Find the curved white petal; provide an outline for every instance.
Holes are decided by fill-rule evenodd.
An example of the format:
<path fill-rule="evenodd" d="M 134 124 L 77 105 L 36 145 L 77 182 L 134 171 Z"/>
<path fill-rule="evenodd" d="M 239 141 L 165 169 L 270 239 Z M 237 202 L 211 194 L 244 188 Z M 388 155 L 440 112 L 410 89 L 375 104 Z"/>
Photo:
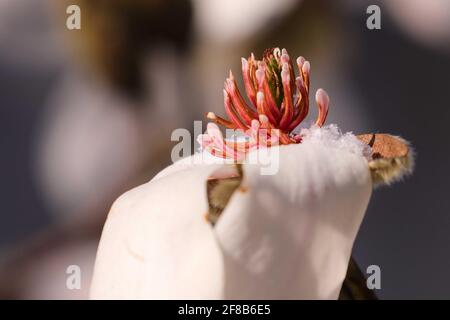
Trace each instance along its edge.
<path fill-rule="evenodd" d="M 150 182 L 127 193 L 114 204 L 105 226 L 98 252 L 91 294 L 92 298 L 140 298 L 175 299 L 204 298 L 337 298 L 345 274 L 353 243 L 371 194 L 371 179 L 363 148 L 354 136 L 337 134 L 337 128 L 322 129 L 314 128 L 305 133 L 302 144 L 270 148 L 272 152 L 279 151 L 279 171 L 274 175 L 262 175 L 261 165 L 244 164 L 244 178 L 242 187 L 234 193 L 214 231 L 204 218 L 207 208 L 205 179 L 228 166 L 205 164 L 205 158 L 183 160 L 167 168 Z"/>
<path fill-rule="evenodd" d="M 207 212 L 206 179 L 219 166 L 209 165 L 184 170 L 175 175 L 168 175 L 138 187 L 121 196 L 112 207 L 103 231 L 98 251 L 91 290 L 91 297 L 95 299 L 197 299 L 220 298 L 223 291 L 223 264 L 220 251 L 217 245 L 212 228 L 205 218 Z"/>
<path fill-rule="evenodd" d="M 243 183 L 240 191 L 236 191 L 218 222 L 215 230 L 223 251 L 225 267 L 225 297 L 234 299 L 245 298 L 255 299 L 278 298 L 308 298 L 331 299 L 337 298 L 346 273 L 353 243 L 371 194 L 372 186 L 367 160 L 355 150 L 359 150 L 347 135 L 346 141 L 337 140 L 332 143 L 324 143 L 327 138 L 318 131 L 299 145 L 291 145 L 279 147 L 279 171 L 274 175 L 261 175 L 260 165 L 245 165 Z"/>

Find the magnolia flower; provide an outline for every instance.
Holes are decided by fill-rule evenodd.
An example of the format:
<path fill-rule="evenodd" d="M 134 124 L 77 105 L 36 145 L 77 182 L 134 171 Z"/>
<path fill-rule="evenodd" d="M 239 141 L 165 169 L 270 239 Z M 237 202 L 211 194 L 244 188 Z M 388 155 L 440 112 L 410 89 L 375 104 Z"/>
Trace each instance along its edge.
<path fill-rule="evenodd" d="M 342 134 L 336 125 L 324 125 L 330 102 L 324 90 L 319 89 L 316 95 L 319 112 L 316 122 L 308 129 L 296 130 L 308 112 L 309 63 L 300 57 L 296 60 L 300 75 L 295 79 L 293 66 L 286 50 L 273 49 L 266 51 L 263 60 L 257 61 L 254 56 L 242 61 L 244 83 L 249 104 L 245 102 L 231 73 L 225 84 L 225 107 L 229 120 L 209 113 L 207 117 L 215 122 L 208 125 L 207 133 L 200 137 L 203 150 L 166 168 L 149 182 L 125 193 L 113 205 L 107 219 L 99 245 L 91 291 L 91 298 L 160 299 L 337 299 L 344 281 L 354 241 L 368 204 L 374 183 L 388 183 L 410 171 L 412 163 L 408 146 L 402 139 L 382 134 L 356 136 L 350 133 Z M 261 164 L 245 161 L 268 150 L 277 154 L 278 170 L 269 176 L 261 174 Z M 216 124 L 241 132 L 241 140 L 223 136 Z"/>

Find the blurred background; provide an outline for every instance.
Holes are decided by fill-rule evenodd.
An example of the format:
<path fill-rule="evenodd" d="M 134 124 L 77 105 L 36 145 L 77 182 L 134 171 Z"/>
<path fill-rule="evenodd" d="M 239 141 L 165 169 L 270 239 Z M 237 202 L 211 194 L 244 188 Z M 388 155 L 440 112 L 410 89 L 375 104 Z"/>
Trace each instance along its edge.
<path fill-rule="evenodd" d="M 113 200 L 126 190 L 151 179 L 154 174 L 170 163 L 171 131 L 181 127 L 193 130 L 193 120 L 202 120 L 206 110 L 222 114 L 222 86 L 229 69 L 239 74 L 241 57 L 254 52 L 259 58 L 266 47 L 286 47 L 292 56 L 304 55 L 312 64 L 312 89 L 325 88 L 332 99 L 328 123 L 337 123 L 342 130 L 356 133 L 385 132 L 402 136 L 411 141 L 417 153 L 415 174 L 403 183 L 375 190 L 354 248 L 354 257 L 363 270 L 373 263 L 381 267 L 381 289 L 376 292 L 381 299 L 450 298 L 450 205 L 447 165 L 450 161 L 447 126 L 450 115 L 450 0 L 393 0 L 379 1 L 349 0 L 53 0 L 0 0 L 0 138 L 2 149 L 0 160 L 1 181 L 0 240 L 0 298 L 59 299 L 78 299 L 87 297 L 96 248 L 104 220 Z M 78 264 L 83 272 L 81 290 L 67 290 L 66 285 L 66 267 Z M 81 7 L 81 30 L 68 30 L 66 9 L 71 3 Z M 366 8 L 374 3 L 381 8 L 381 30 L 368 30 Z"/>

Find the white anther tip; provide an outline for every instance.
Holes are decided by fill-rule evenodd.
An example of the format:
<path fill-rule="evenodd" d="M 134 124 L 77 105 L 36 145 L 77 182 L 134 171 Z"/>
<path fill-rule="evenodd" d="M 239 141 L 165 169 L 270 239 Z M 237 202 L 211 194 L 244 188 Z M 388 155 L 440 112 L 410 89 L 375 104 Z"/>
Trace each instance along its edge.
<path fill-rule="evenodd" d="M 260 122 L 268 122 L 268 118 L 267 116 L 263 114 L 259 114 L 259 118 Z"/>
<path fill-rule="evenodd" d="M 305 61 L 302 66 L 302 72 L 307 73 L 311 72 L 310 71 L 310 65 L 309 61 Z"/>
<path fill-rule="evenodd" d="M 321 88 L 316 91 L 316 96 L 315 94 L 316 101 L 318 105 L 327 106 L 329 103 L 329 97 L 325 90 L 324 90 Z"/>
<path fill-rule="evenodd" d="M 264 100 L 264 96 L 263 92 L 259 91 L 258 93 L 257 91 L 257 101 L 261 101 Z"/>

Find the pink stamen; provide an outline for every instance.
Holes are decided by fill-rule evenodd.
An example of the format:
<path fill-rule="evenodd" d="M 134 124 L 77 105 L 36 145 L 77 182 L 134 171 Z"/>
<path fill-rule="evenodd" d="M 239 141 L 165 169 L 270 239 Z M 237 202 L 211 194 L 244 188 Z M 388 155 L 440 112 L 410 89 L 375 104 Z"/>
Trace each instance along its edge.
<path fill-rule="evenodd" d="M 225 153 L 224 155 L 228 158 L 234 158 L 236 159 L 238 155 L 236 151 L 228 146 L 227 145 L 224 140 L 222 133 L 217 125 L 213 123 L 209 123 L 207 127 L 207 132 L 210 137 L 212 141 L 212 144 L 215 149 L 223 151 Z"/>
<path fill-rule="evenodd" d="M 296 115 L 291 123 L 288 128 L 288 132 L 290 132 L 296 128 L 306 117 L 309 111 L 309 98 L 301 76 L 299 76 L 296 80 L 297 88 L 299 92 L 298 94 L 298 98 L 296 106 L 297 111 Z"/>
<path fill-rule="evenodd" d="M 316 98 L 316 102 L 319 110 L 318 115 L 316 122 L 316 123 L 320 128 L 325 122 L 326 118 L 328 114 L 329 106 L 329 98 L 328 94 L 321 88 L 317 90 L 315 98 Z"/>
<path fill-rule="evenodd" d="M 269 109 L 267 102 L 267 101 L 263 92 L 258 92 L 257 95 L 257 109 L 259 114 L 263 114 L 267 116 L 267 117 L 271 123 L 276 123 L 276 121 L 274 117 Z"/>
<path fill-rule="evenodd" d="M 310 69 L 310 65 L 309 61 L 305 61 L 302 66 L 301 72 L 303 77 L 303 79 L 305 86 L 307 92 L 309 93 L 310 78 L 309 77 Z"/>
<path fill-rule="evenodd" d="M 224 102 L 225 110 L 228 116 L 231 120 L 232 122 L 236 124 L 238 128 L 245 130 L 247 129 L 247 127 L 241 120 L 236 113 L 233 106 L 229 95 L 227 91 L 223 89 L 224 97 Z"/>
<path fill-rule="evenodd" d="M 255 111 L 249 108 L 245 102 L 240 94 L 239 90 L 238 90 L 236 81 L 231 71 L 230 72 L 230 77 L 226 80 L 225 85 L 226 90 L 229 94 L 231 98 L 234 107 L 240 117 L 246 125 L 250 125 L 252 118 L 256 117 Z"/>
<path fill-rule="evenodd" d="M 256 75 L 259 87 L 259 91 L 263 92 L 265 99 L 265 103 L 268 107 L 268 111 L 269 112 L 265 113 L 273 124 L 277 124 L 277 122 L 280 116 L 280 112 L 278 108 L 274 98 L 272 95 L 269 84 L 267 78 L 264 63 L 261 63 L 256 72 Z"/>
<path fill-rule="evenodd" d="M 286 49 L 282 49 L 282 51 L 281 60 L 282 64 L 287 63 L 289 71 L 290 79 L 290 85 L 291 91 L 292 93 L 295 89 L 295 81 L 294 83 L 295 76 L 293 64 L 288 54 Z"/>
<path fill-rule="evenodd" d="M 242 69 L 244 84 L 245 90 L 248 97 L 251 102 L 256 109 L 256 91 L 254 86 L 253 85 L 252 80 L 250 74 L 249 62 L 244 58 L 242 58 Z"/>
<path fill-rule="evenodd" d="M 284 63 L 282 69 L 281 75 L 284 93 L 284 98 L 283 102 L 284 108 L 284 112 L 280 122 L 279 127 L 281 130 L 285 130 L 291 122 L 294 113 L 293 98 L 291 92 L 290 79 L 290 75 L 288 63 Z"/>
<path fill-rule="evenodd" d="M 212 112 L 208 112 L 206 115 L 206 118 L 214 122 L 219 125 L 221 125 L 227 128 L 232 129 L 237 129 L 238 127 L 233 123 L 216 115 Z"/>
<path fill-rule="evenodd" d="M 201 147 L 216 156 L 224 158 L 243 159 L 250 150 L 282 144 L 301 143 L 302 135 L 293 132 L 296 128 L 306 117 L 309 111 L 310 63 L 301 56 L 296 59 L 299 76 L 295 76 L 294 67 L 286 49 L 276 48 L 264 51 L 264 60 L 258 61 L 252 53 L 248 59 L 242 58 L 242 70 L 244 87 L 250 105 L 245 101 L 238 88 L 236 80 L 231 72 L 225 82 L 224 97 L 224 104 L 229 120 L 220 117 L 211 112 L 205 116 L 215 123 L 208 124 L 207 133 L 198 137 Z M 315 124 L 321 127 L 325 122 L 329 108 L 329 97 L 323 89 L 319 89 L 316 93 L 316 100 L 318 108 L 318 114 Z M 217 124 L 227 128 L 244 132 L 244 140 L 238 142 L 237 136 L 229 139 L 224 138 Z M 279 96 L 284 96 L 280 107 L 276 102 Z M 266 64 L 270 62 L 270 70 Z"/>

